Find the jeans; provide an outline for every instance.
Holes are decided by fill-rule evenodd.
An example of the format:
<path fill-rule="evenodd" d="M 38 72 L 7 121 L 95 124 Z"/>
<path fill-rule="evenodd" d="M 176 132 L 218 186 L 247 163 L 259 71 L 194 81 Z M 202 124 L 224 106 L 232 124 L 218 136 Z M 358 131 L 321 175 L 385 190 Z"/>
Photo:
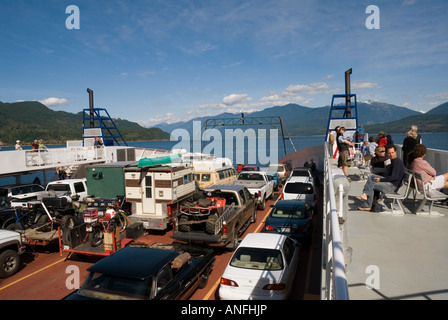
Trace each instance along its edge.
<path fill-rule="evenodd" d="M 367 196 L 368 207 L 371 207 L 372 205 L 374 194 L 375 191 L 379 191 L 385 193 L 391 193 L 395 192 L 396 188 L 397 187 L 390 182 L 375 182 L 374 179 L 377 178 L 383 178 L 382 176 L 371 174 L 365 185 L 363 189 L 363 194 L 364 192 Z"/>

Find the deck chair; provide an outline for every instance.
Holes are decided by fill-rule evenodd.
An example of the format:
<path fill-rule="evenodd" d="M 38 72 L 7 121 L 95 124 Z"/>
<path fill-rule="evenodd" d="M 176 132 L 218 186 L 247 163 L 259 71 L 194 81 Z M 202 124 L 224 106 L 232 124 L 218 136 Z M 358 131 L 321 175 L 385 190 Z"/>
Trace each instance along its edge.
<path fill-rule="evenodd" d="M 418 205 L 414 212 L 417 215 L 425 215 L 440 216 L 444 216 L 438 212 L 432 210 L 433 205 L 434 201 L 438 201 L 447 199 L 448 195 L 441 192 L 437 190 L 428 190 L 424 185 L 424 178 L 422 174 L 414 171 L 413 173 L 414 179 L 414 184 L 417 188 L 417 193 L 423 194 L 423 198 Z M 425 205 L 429 200 L 429 211 L 422 211 Z"/>
<path fill-rule="evenodd" d="M 404 200 L 408 197 L 410 190 L 411 183 L 413 178 L 413 174 L 411 170 L 405 169 L 406 170 L 402 180 L 403 182 L 401 187 L 396 192 L 392 193 L 386 193 L 384 196 L 389 199 L 392 199 L 391 206 L 391 214 L 399 214 L 403 215 L 406 213 L 405 210 L 402 200 Z M 395 203 L 397 203 L 399 206 L 401 210 L 400 211 L 394 210 Z"/>

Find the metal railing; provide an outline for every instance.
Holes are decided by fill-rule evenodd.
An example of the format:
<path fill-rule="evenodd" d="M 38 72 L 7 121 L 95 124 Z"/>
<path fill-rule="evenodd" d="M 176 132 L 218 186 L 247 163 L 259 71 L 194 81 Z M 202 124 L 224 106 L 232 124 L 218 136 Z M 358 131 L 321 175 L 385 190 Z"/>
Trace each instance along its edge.
<path fill-rule="evenodd" d="M 335 193 L 334 183 L 330 164 L 328 148 L 328 143 L 325 143 L 324 170 L 323 221 L 322 258 L 322 267 L 323 271 L 322 278 L 322 285 L 321 300 L 349 300 L 344 256 L 340 226 L 340 217 L 343 217 L 342 212 L 338 212 Z M 339 210 L 342 210 L 342 205 Z"/>

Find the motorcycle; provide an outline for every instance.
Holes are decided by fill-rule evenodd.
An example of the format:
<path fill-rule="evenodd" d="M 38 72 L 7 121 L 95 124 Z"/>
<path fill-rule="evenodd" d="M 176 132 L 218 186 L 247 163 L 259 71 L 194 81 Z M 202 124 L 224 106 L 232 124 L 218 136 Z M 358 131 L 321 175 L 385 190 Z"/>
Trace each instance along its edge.
<path fill-rule="evenodd" d="M 124 210 L 115 206 L 108 206 L 105 211 L 100 210 L 97 208 L 86 208 L 83 213 L 84 221 L 86 228 L 86 232 L 89 233 L 89 239 L 91 247 L 97 247 L 103 243 L 104 233 L 114 233 L 117 227 L 120 227 L 120 233 L 125 230 L 130 221 L 126 214 Z"/>

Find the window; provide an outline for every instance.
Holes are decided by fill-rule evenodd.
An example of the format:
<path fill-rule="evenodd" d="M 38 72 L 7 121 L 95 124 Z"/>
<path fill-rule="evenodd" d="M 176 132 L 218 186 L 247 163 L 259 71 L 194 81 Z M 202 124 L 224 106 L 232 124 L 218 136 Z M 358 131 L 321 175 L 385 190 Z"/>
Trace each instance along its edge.
<path fill-rule="evenodd" d="M 184 176 L 184 184 L 186 184 L 193 181 L 193 176 L 192 174 L 188 174 Z"/>
<path fill-rule="evenodd" d="M 261 270 L 283 270 L 283 262 L 282 255 L 280 250 L 272 249 L 256 248 L 244 247 L 240 247 L 232 259 L 230 263 L 231 266 L 239 268 Z"/>
<path fill-rule="evenodd" d="M 167 265 L 161 270 L 157 278 L 157 292 L 158 292 L 164 288 L 172 279 L 172 270 L 170 265 Z"/>
<path fill-rule="evenodd" d="M 225 171 L 219 171 L 218 173 L 220 181 L 221 180 L 225 178 Z"/>
<path fill-rule="evenodd" d="M 78 182 L 74 184 L 74 188 L 76 193 L 80 192 L 84 192 L 85 191 L 84 184 L 82 182 Z"/>
<path fill-rule="evenodd" d="M 145 179 L 145 197 L 148 198 L 152 198 L 152 176 L 146 176 Z"/>
<path fill-rule="evenodd" d="M 238 192 L 242 201 L 243 206 L 246 202 L 246 199 L 243 188 L 242 190 L 238 190 L 240 191 Z"/>
<path fill-rule="evenodd" d="M 206 182 L 210 181 L 210 174 L 202 174 L 201 181 Z"/>

